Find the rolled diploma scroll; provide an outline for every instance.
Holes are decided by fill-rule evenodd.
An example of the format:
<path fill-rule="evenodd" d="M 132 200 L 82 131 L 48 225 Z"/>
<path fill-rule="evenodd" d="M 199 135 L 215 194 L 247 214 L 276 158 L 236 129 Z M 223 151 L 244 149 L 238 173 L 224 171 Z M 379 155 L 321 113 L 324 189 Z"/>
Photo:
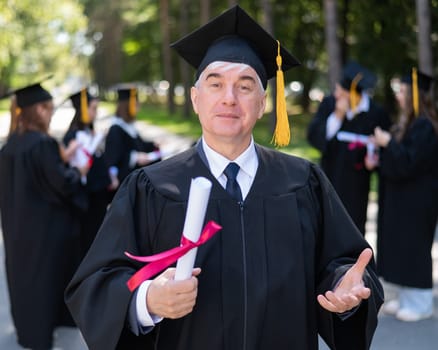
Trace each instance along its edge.
<path fill-rule="evenodd" d="M 373 143 L 371 142 L 370 141 L 368 136 L 362 134 L 358 134 L 350 132 L 343 131 L 339 131 L 337 134 L 337 138 L 339 141 L 350 142 L 360 142 L 367 145 L 367 153 L 369 156 L 373 155 L 375 151 L 375 147 Z"/>
<path fill-rule="evenodd" d="M 201 233 L 210 194 L 212 183 L 207 179 L 203 177 L 198 177 L 192 180 L 189 193 L 188 203 L 185 220 L 183 231 L 183 235 L 192 242 L 197 242 Z M 184 280 L 191 277 L 197 252 L 197 248 L 193 248 L 183 256 L 178 259 L 176 267 L 175 280 Z"/>
<path fill-rule="evenodd" d="M 369 142 L 369 137 L 365 135 L 344 131 L 339 131 L 337 134 L 337 138 L 339 141 L 350 142 L 360 142 L 364 144 L 370 143 Z"/>

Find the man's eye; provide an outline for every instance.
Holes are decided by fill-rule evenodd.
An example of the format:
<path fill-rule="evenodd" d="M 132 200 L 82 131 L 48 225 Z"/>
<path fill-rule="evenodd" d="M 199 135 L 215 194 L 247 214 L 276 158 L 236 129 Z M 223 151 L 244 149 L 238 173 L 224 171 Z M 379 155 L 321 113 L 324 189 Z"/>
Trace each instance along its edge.
<path fill-rule="evenodd" d="M 241 86 L 240 84 L 239 89 L 244 92 L 248 92 L 252 90 L 250 85 L 246 85 L 244 84 L 242 85 Z"/>

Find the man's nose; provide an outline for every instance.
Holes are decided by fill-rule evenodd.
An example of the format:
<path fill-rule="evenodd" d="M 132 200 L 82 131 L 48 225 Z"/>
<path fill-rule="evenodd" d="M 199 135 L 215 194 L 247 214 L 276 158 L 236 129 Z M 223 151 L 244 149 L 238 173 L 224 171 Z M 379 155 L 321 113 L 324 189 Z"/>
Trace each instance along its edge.
<path fill-rule="evenodd" d="M 223 102 L 229 104 L 235 104 L 236 102 L 237 96 L 236 98 L 236 93 L 235 89 L 231 86 L 226 86 L 224 89 L 224 91 Z"/>

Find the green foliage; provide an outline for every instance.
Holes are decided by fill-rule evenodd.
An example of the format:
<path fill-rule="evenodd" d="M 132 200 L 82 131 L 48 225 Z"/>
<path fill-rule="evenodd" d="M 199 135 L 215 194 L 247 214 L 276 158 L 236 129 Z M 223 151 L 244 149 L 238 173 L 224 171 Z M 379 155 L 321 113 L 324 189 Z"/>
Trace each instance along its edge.
<path fill-rule="evenodd" d="M 52 0 L 0 0 L 0 21 L 1 25 L 0 38 L 0 74 L 2 86 L 16 86 L 31 82 L 49 73 L 56 73 L 58 79 L 64 79 L 71 74 L 86 75 L 88 64 L 86 56 L 88 47 L 84 36 L 87 26 L 87 19 L 83 16 L 81 7 L 77 1 L 71 0 L 60 1 Z"/>
<path fill-rule="evenodd" d="M 0 94 L 5 87 L 20 85 L 48 72 L 55 74 L 57 84 L 72 76 L 95 80 L 103 88 L 120 81 L 141 81 L 149 83 L 163 79 L 164 73 L 159 11 L 164 1 L 142 0 L 0 0 Z M 353 1 L 337 1 L 340 40 L 345 43 L 345 58 L 354 58 L 377 73 L 379 77 L 377 99 L 386 104 L 391 103 L 392 94 L 388 84 L 390 78 L 417 64 L 417 49 L 415 1 L 381 0 Z M 325 47 L 323 0 L 270 0 L 260 1 L 242 0 L 237 2 L 260 22 L 264 21 L 263 3 L 269 1 L 272 9 L 273 33 L 302 63 L 301 67 L 285 72 L 286 84 L 295 80 L 302 82 L 304 90 L 295 102 L 308 111 L 308 91 L 315 86 L 328 92 L 327 75 L 328 59 Z M 181 31 L 181 16 L 183 3 L 188 13 L 187 29 L 191 31 L 200 25 L 200 0 L 169 0 L 169 32 L 171 42 L 186 34 Z M 434 52 L 438 52 L 438 0 L 429 0 L 432 29 L 431 38 Z M 226 9 L 231 2 L 220 0 L 201 0 L 210 4 L 210 17 L 214 17 Z M 181 83 L 180 59 L 172 53 L 174 84 Z M 92 59 L 89 66 L 90 54 Z"/>

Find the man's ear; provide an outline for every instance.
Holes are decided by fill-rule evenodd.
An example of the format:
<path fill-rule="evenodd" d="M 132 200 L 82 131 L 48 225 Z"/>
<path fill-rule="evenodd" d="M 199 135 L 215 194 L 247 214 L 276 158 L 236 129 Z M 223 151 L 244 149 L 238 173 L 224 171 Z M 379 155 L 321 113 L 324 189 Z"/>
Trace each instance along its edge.
<path fill-rule="evenodd" d="M 45 107 L 43 103 L 37 103 L 35 107 L 36 107 L 35 109 L 37 113 L 37 114 L 41 116 L 44 112 Z"/>
<path fill-rule="evenodd" d="M 197 88 L 193 86 L 192 88 L 191 86 L 191 99 L 193 108 L 196 114 L 198 114 L 197 102 L 198 100 L 198 92 Z"/>
<path fill-rule="evenodd" d="M 265 93 L 260 103 L 261 103 L 260 108 L 258 119 L 260 119 L 264 116 L 265 108 L 266 108 L 267 94 Z"/>

